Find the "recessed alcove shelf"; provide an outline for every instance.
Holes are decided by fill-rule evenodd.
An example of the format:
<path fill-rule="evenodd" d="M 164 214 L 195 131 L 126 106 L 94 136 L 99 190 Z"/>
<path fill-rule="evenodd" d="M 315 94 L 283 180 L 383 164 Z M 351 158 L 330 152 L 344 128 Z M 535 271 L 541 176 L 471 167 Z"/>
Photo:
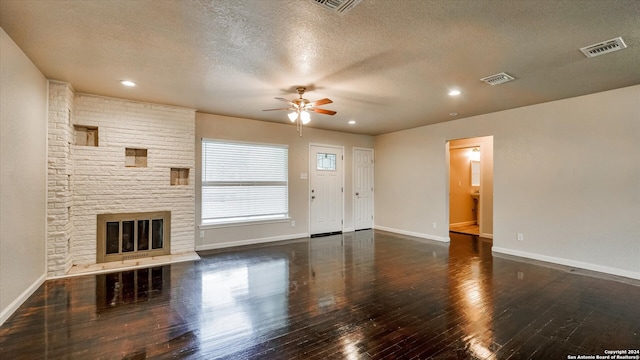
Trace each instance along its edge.
<path fill-rule="evenodd" d="M 189 169 L 187 168 L 171 168 L 170 181 L 170 185 L 188 185 L 189 183 Z"/>
<path fill-rule="evenodd" d="M 79 125 L 74 125 L 75 145 L 88 146 L 98 146 L 98 127 L 87 126 Z"/>
<path fill-rule="evenodd" d="M 147 149 L 127 148 L 125 150 L 125 167 L 147 167 Z"/>

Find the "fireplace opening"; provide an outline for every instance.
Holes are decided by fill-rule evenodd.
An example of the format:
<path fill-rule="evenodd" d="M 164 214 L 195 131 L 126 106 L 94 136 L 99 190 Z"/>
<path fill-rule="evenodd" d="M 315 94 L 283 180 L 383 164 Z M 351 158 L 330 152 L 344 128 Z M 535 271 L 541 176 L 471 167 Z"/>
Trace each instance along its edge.
<path fill-rule="evenodd" d="M 170 222 L 171 214 L 168 210 L 160 212 L 104 214 L 97 215 L 97 263 L 126 260 L 170 254 Z"/>

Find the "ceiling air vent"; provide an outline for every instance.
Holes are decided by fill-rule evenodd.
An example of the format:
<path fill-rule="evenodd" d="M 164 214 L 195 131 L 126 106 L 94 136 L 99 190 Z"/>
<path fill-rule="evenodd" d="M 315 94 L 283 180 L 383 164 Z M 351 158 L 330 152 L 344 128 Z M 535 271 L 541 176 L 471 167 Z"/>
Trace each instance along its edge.
<path fill-rule="evenodd" d="M 501 73 L 482 78 L 482 79 L 479 80 L 493 86 L 512 81 L 515 79 L 513 77 L 503 72 Z"/>
<path fill-rule="evenodd" d="M 588 58 L 590 58 L 608 53 L 624 49 L 627 47 L 621 37 L 609 40 L 596 44 L 580 48 L 580 51 Z"/>
<path fill-rule="evenodd" d="M 363 0 L 310 0 L 314 3 L 324 8 L 335 12 L 341 14 L 345 14 L 359 4 Z"/>

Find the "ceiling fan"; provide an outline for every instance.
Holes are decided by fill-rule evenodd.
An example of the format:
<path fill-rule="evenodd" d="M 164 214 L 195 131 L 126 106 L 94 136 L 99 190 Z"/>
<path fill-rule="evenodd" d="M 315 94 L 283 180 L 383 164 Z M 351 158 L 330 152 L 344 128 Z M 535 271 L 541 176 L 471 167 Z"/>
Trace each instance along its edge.
<path fill-rule="evenodd" d="M 296 122 L 298 131 L 301 137 L 302 135 L 302 125 L 307 125 L 310 121 L 310 116 L 309 112 L 314 112 L 322 114 L 331 115 L 336 114 L 336 111 L 329 110 L 318 108 L 318 106 L 333 103 L 331 99 L 326 98 L 315 101 L 310 101 L 302 97 L 306 90 L 306 87 L 297 87 L 296 89 L 299 95 L 299 98 L 291 100 L 279 97 L 275 97 L 276 100 L 287 102 L 291 106 L 283 108 L 267 109 L 262 111 L 290 110 L 291 111 L 288 115 L 291 122 Z"/>

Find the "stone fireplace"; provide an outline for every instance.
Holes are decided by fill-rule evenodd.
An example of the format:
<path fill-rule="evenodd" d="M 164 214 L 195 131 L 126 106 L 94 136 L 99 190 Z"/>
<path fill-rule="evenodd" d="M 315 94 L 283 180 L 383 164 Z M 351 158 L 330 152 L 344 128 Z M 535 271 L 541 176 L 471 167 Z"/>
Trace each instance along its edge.
<path fill-rule="evenodd" d="M 100 263 L 117 262 L 144 257 L 195 253 L 195 191 L 193 178 L 195 162 L 195 111 L 191 109 L 78 93 L 67 83 L 51 81 L 49 87 L 48 229 L 47 249 L 48 277 L 61 276 L 80 268 Z"/>

